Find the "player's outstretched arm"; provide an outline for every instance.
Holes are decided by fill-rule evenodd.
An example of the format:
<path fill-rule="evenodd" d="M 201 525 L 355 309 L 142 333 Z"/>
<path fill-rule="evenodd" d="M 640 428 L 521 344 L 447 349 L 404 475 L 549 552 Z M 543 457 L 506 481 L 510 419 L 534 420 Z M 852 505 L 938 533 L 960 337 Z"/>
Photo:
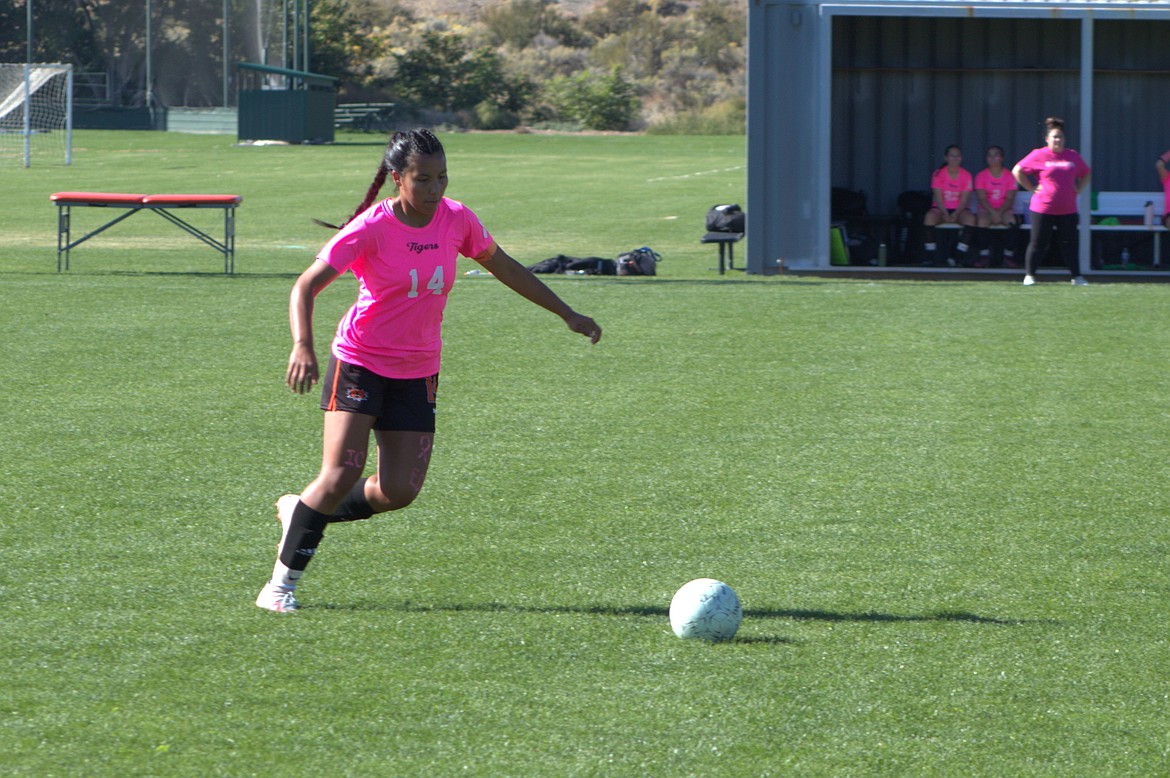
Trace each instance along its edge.
<path fill-rule="evenodd" d="M 592 319 L 576 312 L 562 300 L 546 285 L 530 271 L 497 246 L 491 258 L 480 261 L 484 268 L 511 289 L 530 301 L 561 317 L 572 331 L 590 338 L 591 342 L 595 344 L 600 340 L 602 332 L 601 327 Z"/>

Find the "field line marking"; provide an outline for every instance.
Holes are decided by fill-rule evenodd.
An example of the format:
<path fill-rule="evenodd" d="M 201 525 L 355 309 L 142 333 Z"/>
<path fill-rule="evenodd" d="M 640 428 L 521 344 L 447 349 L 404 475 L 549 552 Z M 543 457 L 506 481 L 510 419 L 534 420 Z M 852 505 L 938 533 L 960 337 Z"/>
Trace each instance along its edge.
<path fill-rule="evenodd" d="M 724 173 L 745 169 L 746 165 L 739 165 L 721 169 L 702 171 L 692 173 L 653 178 L 647 180 L 647 182 L 657 182 L 671 180 L 678 180 L 701 176 Z"/>

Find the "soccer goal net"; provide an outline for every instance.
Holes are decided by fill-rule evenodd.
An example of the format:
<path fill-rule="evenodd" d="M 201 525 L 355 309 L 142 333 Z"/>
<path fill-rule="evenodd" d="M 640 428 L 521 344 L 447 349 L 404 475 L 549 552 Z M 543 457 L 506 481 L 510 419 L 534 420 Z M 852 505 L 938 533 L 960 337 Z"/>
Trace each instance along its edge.
<path fill-rule="evenodd" d="M 71 163 L 72 139 L 72 66 L 60 64 L 0 64 L 0 163 L 20 159 L 26 168 L 34 161 Z"/>

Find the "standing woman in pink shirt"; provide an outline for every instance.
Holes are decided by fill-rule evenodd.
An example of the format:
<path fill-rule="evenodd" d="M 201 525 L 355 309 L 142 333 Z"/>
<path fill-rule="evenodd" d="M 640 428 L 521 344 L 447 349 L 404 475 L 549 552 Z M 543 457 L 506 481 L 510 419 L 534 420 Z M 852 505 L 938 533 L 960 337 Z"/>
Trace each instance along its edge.
<path fill-rule="evenodd" d="M 348 269 L 359 281 L 358 299 L 338 325 L 324 377 L 321 406 L 325 412 L 322 465 L 318 476 L 299 495 L 285 494 L 275 503 L 282 532 L 272 576 L 257 597 L 256 606 L 279 613 L 298 609 L 294 591 L 328 524 L 363 519 L 410 505 L 423 487 L 434 441 L 436 398 L 441 347 L 440 326 L 448 294 L 454 284 L 457 254 L 471 258 L 519 295 L 559 316 L 571 330 L 598 343 L 602 330 L 594 320 L 573 310 L 536 277 L 499 247 L 469 207 L 443 196 L 448 182 L 444 148 L 428 129 L 394 133 L 363 202 L 295 282 L 290 299 L 290 321 L 293 343 L 285 381 L 294 392 L 306 393 L 320 378 L 311 323 L 315 296 Z M 375 474 L 362 479 L 371 431 L 378 445 Z M 375 202 L 388 176 L 396 184 L 398 196 Z"/>
<path fill-rule="evenodd" d="M 1162 225 L 1166 227 L 1170 227 L 1170 168 L 1167 167 L 1170 162 L 1170 151 L 1167 151 L 1158 157 L 1155 163 L 1155 169 L 1162 184 L 1164 191 L 1164 201 L 1163 214 L 1161 218 Z"/>
<path fill-rule="evenodd" d="M 1073 285 L 1087 285 L 1086 281 L 1080 272 L 1077 245 L 1078 216 L 1077 197 L 1090 180 L 1090 168 L 1076 151 L 1065 147 L 1064 123 L 1062 119 L 1050 117 L 1045 122 L 1047 129 L 1045 146 L 1034 150 L 1013 167 L 1012 173 L 1021 186 L 1033 193 L 1029 205 L 1031 220 L 1030 240 L 1026 251 L 1024 285 L 1035 284 L 1035 270 L 1047 253 L 1054 232 L 1058 249 L 1071 274 Z"/>

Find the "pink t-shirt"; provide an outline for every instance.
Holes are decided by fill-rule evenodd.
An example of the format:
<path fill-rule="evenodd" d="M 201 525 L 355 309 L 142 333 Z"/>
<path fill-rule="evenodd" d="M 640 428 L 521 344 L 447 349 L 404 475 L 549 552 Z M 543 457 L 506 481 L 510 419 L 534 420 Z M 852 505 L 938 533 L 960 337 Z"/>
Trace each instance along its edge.
<path fill-rule="evenodd" d="M 999 177 L 993 177 L 989 169 L 985 168 L 975 176 L 975 189 L 984 191 L 990 206 L 998 210 L 1003 206 L 1009 192 L 1013 192 L 1018 189 L 1018 185 L 1010 170 L 1003 168 Z"/>
<path fill-rule="evenodd" d="M 1077 213 L 1077 202 L 1076 181 L 1090 173 L 1090 168 L 1075 150 L 1065 149 L 1057 155 L 1046 146 L 1034 150 L 1018 163 L 1022 172 L 1036 178 L 1038 185 L 1030 200 L 1029 208 L 1032 212 L 1055 215 Z"/>
<path fill-rule="evenodd" d="M 948 167 L 944 166 L 935 171 L 931 180 L 931 188 L 941 190 L 945 207 L 949 210 L 954 210 L 960 207 L 960 200 L 962 192 L 971 192 L 973 187 L 971 173 L 960 167 L 956 178 L 951 178 Z"/>
<path fill-rule="evenodd" d="M 1164 215 L 1170 214 L 1170 175 L 1163 181 L 1164 195 Z"/>
<path fill-rule="evenodd" d="M 396 219 L 389 199 L 376 204 L 352 220 L 328 242 L 316 257 L 340 272 L 351 270 L 360 282 L 357 301 L 340 321 L 331 351 L 340 360 L 364 367 L 384 377 L 409 379 L 432 376 L 439 371 L 441 344 L 441 324 L 448 294 L 454 284 L 457 253 L 476 260 L 489 258 L 497 245 L 472 211 L 456 200 L 443 198 L 429 224 L 421 228 L 410 227 Z"/>

